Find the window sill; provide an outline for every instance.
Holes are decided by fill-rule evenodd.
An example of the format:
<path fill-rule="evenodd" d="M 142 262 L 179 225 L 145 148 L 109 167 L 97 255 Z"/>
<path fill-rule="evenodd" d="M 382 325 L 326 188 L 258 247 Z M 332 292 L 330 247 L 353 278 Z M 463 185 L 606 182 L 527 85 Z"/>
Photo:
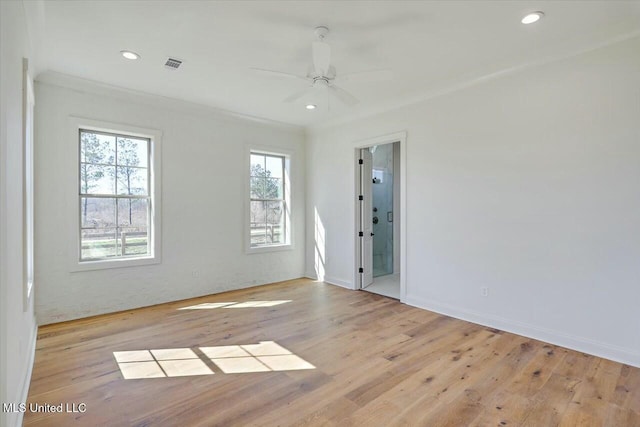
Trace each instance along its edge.
<path fill-rule="evenodd" d="M 159 264 L 161 261 L 160 257 L 156 256 L 150 256 L 150 257 L 127 259 L 121 259 L 103 260 L 75 262 L 71 267 L 71 272 L 76 272 L 96 270 L 142 266 L 148 265 Z"/>
<path fill-rule="evenodd" d="M 275 245 L 256 247 L 251 247 L 246 250 L 246 253 L 249 254 L 266 253 L 271 252 L 288 251 L 293 250 L 293 244 L 284 244 L 282 245 Z"/>

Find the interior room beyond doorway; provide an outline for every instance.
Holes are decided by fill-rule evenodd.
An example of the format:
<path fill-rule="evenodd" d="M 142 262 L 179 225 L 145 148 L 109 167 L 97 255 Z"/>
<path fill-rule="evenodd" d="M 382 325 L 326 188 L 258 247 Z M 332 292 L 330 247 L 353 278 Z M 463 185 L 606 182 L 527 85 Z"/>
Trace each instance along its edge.
<path fill-rule="evenodd" d="M 371 162 L 365 162 L 363 185 L 371 185 L 371 190 L 366 189 L 365 193 L 371 195 L 371 213 L 366 212 L 362 217 L 362 221 L 371 221 L 372 237 L 372 243 L 371 260 L 365 260 L 364 265 L 371 265 L 373 279 L 371 283 L 363 283 L 363 290 L 398 299 L 400 298 L 400 264 L 399 239 L 400 235 L 399 222 L 400 199 L 399 195 L 400 185 L 399 173 L 400 165 L 400 142 L 395 142 L 364 148 L 371 156 Z M 370 204 L 366 203 L 364 209 L 368 209 Z M 369 256 L 367 252 L 363 256 Z"/>

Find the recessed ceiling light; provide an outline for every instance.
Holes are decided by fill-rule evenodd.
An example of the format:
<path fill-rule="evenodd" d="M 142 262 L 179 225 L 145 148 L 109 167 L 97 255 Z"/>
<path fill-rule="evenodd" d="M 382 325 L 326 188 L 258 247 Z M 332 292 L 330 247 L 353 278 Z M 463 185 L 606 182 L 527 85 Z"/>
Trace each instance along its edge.
<path fill-rule="evenodd" d="M 140 58 L 140 55 L 134 52 L 126 50 L 124 50 L 120 52 L 123 57 L 130 60 L 136 60 Z"/>
<path fill-rule="evenodd" d="M 540 11 L 536 11 L 528 14 L 522 18 L 521 22 L 524 24 L 531 24 L 536 22 L 540 20 L 544 15 L 544 13 Z"/>
<path fill-rule="evenodd" d="M 317 108 L 318 107 L 314 104 L 307 104 L 305 108 L 309 110 L 313 110 Z"/>

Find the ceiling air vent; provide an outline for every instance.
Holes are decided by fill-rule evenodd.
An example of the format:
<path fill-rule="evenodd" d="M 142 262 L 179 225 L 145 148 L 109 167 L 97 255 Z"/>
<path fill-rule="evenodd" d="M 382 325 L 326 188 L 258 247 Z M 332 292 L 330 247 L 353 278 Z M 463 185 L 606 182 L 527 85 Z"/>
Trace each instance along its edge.
<path fill-rule="evenodd" d="M 182 62 L 183 61 L 173 58 L 168 58 L 165 64 L 165 67 L 171 69 L 177 69 L 181 66 Z"/>

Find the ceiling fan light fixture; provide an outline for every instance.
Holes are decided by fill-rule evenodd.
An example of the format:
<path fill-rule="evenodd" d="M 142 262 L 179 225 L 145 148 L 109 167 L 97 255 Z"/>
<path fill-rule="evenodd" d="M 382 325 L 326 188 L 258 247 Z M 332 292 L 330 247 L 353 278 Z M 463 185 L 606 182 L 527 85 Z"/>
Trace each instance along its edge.
<path fill-rule="evenodd" d="M 528 14 L 524 16 L 521 20 L 522 23 L 526 25 L 534 23 L 538 21 L 543 17 L 544 17 L 544 13 L 541 11 L 537 11 Z"/>
<path fill-rule="evenodd" d="M 140 55 L 132 51 L 124 50 L 120 51 L 120 52 L 123 57 L 129 60 L 136 60 L 140 58 Z"/>
<path fill-rule="evenodd" d="M 283 101 L 289 103 L 298 101 L 302 99 L 308 100 L 311 102 L 303 101 L 305 109 L 310 110 L 314 110 L 319 108 L 329 110 L 332 97 L 336 99 L 347 106 L 352 106 L 358 103 L 357 99 L 347 91 L 334 83 L 337 77 L 335 68 L 331 63 L 331 48 L 324 40 L 329 33 L 329 29 L 323 26 L 315 27 L 315 34 L 318 40 L 311 43 L 312 62 L 307 75 L 303 76 L 271 70 L 256 68 L 252 69 L 263 74 L 304 80 L 309 83 L 305 89 L 296 92 L 285 98 Z"/>

